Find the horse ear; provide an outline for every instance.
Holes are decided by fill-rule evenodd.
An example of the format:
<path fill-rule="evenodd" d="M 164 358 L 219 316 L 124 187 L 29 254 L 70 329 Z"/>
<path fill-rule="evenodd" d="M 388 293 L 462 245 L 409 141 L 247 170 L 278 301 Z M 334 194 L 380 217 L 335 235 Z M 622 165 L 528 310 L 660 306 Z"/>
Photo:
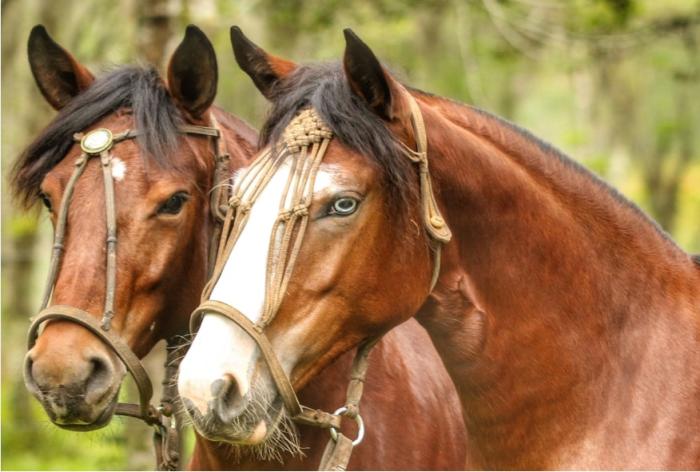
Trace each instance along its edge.
<path fill-rule="evenodd" d="M 173 54 L 170 60 L 167 73 L 169 90 L 176 101 L 192 118 L 199 118 L 211 106 L 216 96 L 218 77 L 218 66 L 214 49 L 210 41 L 200 29 L 193 25 L 189 25 L 186 29 L 185 36 Z"/>
<path fill-rule="evenodd" d="M 247 38 L 238 26 L 232 26 L 230 32 L 230 36 L 235 58 L 239 66 L 245 73 L 249 75 L 258 89 L 267 99 L 272 100 L 275 94 L 275 88 L 279 83 L 283 79 L 297 68 L 296 64 L 292 62 L 272 55 L 267 53 Z"/>
<path fill-rule="evenodd" d="M 32 73 L 40 91 L 50 105 L 57 110 L 61 109 L 72 99 L 91 85 L 95 77 L 71 55 L 51 38 L 43 25 L 37 25 L 31 30 L 28 41 L 28 57 Z"/>
<path fill-rule="evenodd" d="M 381 117 L 390 121 L 395 117 L 395 93 L 392 92 L 394 81 L 385 71 L 372 51 L 351 29 L 345 28 L 344 33 L 346 43 L 343 64 L 346 76 L 352 91 L 361 98 Z"/>

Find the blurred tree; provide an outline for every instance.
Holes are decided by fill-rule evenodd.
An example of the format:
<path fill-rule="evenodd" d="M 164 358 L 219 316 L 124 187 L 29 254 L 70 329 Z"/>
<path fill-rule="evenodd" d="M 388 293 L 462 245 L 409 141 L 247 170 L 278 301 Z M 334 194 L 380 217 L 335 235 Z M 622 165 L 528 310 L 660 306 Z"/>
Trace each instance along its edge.
<path fill-rule="evenodd" d="M 165 66 L 164 62 L 168 44 L 173 35 L 173 6 L 171 0 L 142 0 L 135 5 L 137 10 L 136 17 L 138 18 L 136 36 L 139 54 L 138 55 L 145 63 L 152 64 L 162 70 Z"/>
<path fill-rule="evenodd" d="M 699 0 L 443 0 L 359 0 L 355 1 L 297 0 L 127 0 L 119 2 L 60 0 L 2 0 L 2 169 L 4 177 L 18 153 L 55 114 L 37 91 L 27 65 L 25 42 L 32 25 L 43 22 L 54 37 L 96 73 L 110 64 L 148 62 L 163 69 L 186 24 L 193 21 L 205 30 L 214 43 L 221 69 L 217 104 L 259 126 L 268 106 L 245 75 L 235 66 L 227 29 L 238 23 L 261 47 L 298 62 L 342 58 L 344 27 L 352 27 L 402 80 L 421 89 L 472 104 L 506 117 L 548 140 L 603 176 L 648 211 L 688 250 L 700 252 L 700 100 L 700 61 L 698 50 L 700 27 Z M 34 312 L 46 268 L 51 230 L 44 212 L 27 212 L 13 206 L 5 184 L 2 188 L 2 276 L 3 468 L 151 468 L 150 432 L 134 420 L 115 421 L 105 433 L 67 433 L 47 424 L 45 415 L 26 393 L 21 372 L 27 316 Z M 157 354 L 147 362 L 157 378 L 162 369 Z M 58 445 L 45 451 L 35 445 L 49 443 Z"/>

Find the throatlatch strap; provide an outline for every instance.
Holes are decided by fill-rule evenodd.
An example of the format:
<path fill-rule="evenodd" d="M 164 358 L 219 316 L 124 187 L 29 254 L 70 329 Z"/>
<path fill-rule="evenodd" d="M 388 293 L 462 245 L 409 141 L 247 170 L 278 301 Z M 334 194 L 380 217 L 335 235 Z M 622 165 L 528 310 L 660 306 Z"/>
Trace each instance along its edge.
<path fill-rule="evenodd" d="M 422 205 L 424 223 L 429 234 L 435 241 L 443 244 L 450 241 L 452 234 L 447 224 L 440 211 L 435 198 L 429 171 L 427 148 L 427 138 L 426 131 L 421 111 L 415 99 L 410 94 L 406 94 L 411 110 L 411 117 L 417 149 L 415 151 L 405 146 L 403 147 L 408 151 L 407 156 L 414 162 L 419 163 L 420 181 L 420 190 Z"/>
<path fill-rule="evenodd" d="M 441 264 L 441 246 L 451 241 L 452 233 L 440 211 L 436 201 L 429 169 L 427 149 L 427 135 L 421 110 L 413 96 L 406 94 L 411 111 L 411 118 L 416 146 L 416 151 L 401 143 L 407 157 L 419 166 L 419 179 L 422 216 L 426 230 L 432 241 L 431 247 L 434 253 L 433 270 L 430 285 L 431 293 L 437 283 L 440 274 Z"/>

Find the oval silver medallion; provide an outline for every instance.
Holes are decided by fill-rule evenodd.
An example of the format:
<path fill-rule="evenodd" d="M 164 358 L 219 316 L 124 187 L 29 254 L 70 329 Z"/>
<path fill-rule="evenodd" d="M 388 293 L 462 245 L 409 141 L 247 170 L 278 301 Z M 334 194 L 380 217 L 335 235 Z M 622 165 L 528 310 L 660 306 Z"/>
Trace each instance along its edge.
<path fill-rule="evenodd" d="M 82 139 L 80 144 L 81 148 L 85 153 L 92 154 L 98 154 L 110 148 L 113 142 L 113 136 L 110 130 L 102 128 L 87 133 Z"/>

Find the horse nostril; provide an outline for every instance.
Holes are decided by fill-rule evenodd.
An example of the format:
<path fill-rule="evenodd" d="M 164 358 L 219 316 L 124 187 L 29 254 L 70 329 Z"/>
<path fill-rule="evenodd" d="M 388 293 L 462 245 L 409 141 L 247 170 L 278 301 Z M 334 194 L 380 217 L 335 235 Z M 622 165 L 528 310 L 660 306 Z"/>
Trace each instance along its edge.
<path fill-rule="evenodd" d="M 25 384 L 29 391 L 35 394 L 40 394 L 40 389 L 35 379 L 33 371 L 34 365 L 34 361 L 30 354 L 28 354 L 25 359 L 24 370 L 24 376 Z"/>
<path fill-rule="evenodd" d="M 211 392 L 214 399 L 215 409 L 219 410 L 219 413 L 226 413 L 222 416 L 237 416 L 245 407 L 245 400 L 241 392 L 239 385 L 234 376 L 227 374 L 220 379 L 213 382 L 211 386 Z"/>
<path fill-rule="evenodd" d="M 108 360 L 104 357 L 95 355 L 89 357 L 89 372 L 85 384 L 86 400 L 88 396 L 92 397 L 95 401 L 99 401 L 104 394 L 108 391 L 111 384 L 112 373 L 112 369 Z"/>

